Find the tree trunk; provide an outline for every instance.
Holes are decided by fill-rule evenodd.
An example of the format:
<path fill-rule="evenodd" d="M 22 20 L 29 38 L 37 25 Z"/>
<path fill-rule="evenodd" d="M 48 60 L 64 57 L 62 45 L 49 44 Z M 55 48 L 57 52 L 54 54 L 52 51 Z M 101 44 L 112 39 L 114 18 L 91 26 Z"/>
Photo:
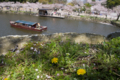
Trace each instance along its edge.
<path fill-rule="evenodd" d="M 118 21 L 119 20 L 120 14 L 118 14 L 116 21 Z"/>
<path fill-rule="evenodd" d="M 106 15 L 106 20 L 107 18 L 107 13 Z"/>

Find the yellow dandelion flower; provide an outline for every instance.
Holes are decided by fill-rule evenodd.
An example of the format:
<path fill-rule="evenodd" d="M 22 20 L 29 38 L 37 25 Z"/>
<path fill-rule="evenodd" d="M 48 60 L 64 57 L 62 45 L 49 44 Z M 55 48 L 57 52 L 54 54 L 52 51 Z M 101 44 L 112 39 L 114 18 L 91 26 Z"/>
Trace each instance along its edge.
<path fill-rule="evenodd" d="M 86 70 L 82 69 L 78 69 L 77 72 L 78 75 L 84 75 L 86 72 Z"/>
<path fill-rule="evenodd" d="M 8 78 L 3 79 L 6 80 L 8 80 Z"/>
<path fill-rule="evenodd" d="M 50 61 L 53 63 L 57 63 L 58 62 L 58 58 L 55 58 L 55 57 Z"/>

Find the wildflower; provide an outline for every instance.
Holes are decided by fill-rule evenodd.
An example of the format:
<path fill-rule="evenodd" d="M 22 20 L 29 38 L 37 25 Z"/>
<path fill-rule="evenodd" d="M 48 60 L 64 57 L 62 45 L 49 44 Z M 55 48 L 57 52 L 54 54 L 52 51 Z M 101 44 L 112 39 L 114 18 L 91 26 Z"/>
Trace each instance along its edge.
<path fill-rule="evenodd" d="M 57 76 L 61 75 L 59 74 L 58 72 Z"/>
<path fill-rule="evenodd" d="M 63 70 L 65 68 L 60 68 Z"/>
<path fill-rule="evenodd" d="M 33 47 L 29 48 L 32 50 L 33 50 Z"/>
<path fill-rule="evenodd" d="M 58 58 L 55 58 L 55 57 L 50 61 L 53 63 L 57 63 L 58 62 Z"/>
<path fill-rule="evenodd" d="M 50 78 L 50 76 L 46 75 L 47 78 Z"/>
<path fill-rule="evenodd" d="M 35 69 L 35 71 L 38 71 L 38 69 Z"/>
<path fill-rule="evenodd" d="M 37 77 L 38 80 L 39 76 L 39 74 Z"/>
<path fill-rule="evenodd" d="M 51 78 L 49 75 L 47 78 Z"/>
<path fill-rule="evenodd" d="M 87 72 L 83 69 L 78 69 L 77 72 L 78 75 L 83 75 Z"/>
<path fill-rule="evenodd" d="M 36 46 L 36 44 L 32 44 L 35 46 Z"/>
<path fill-rule="evenodd" d="M 8 78 L 3 79 L 6 80 L 8 80 Z"/>
<path fill-rule="evenodd" d="M 35 47 L 34 51 L 37 52 L 37 49 Z"/>
<path fill-rule="evenodd" d="M 83 67 L 85 67 L 85 64 L 83 64 Z"/>
<path fill-rule="evenodd" d="M 77 80 L 77 78 L 74 78 L 74 80 Z"/>
<path fill-rule="evenodd" d="M 71 53 L 66 53 L 67 56 L 71 55 L 69 54 Z"/>
<path fill-rule="evenodd" d="M 73 70 L 76 71 L 76 69 Z"/>
<path fill-rule="evenodd" d="M 65 69 L 65 72 L 67 72 L 67 69 Z"/>
<path fill-rule="evenodd" d="M 43 77 L 42 75 L 41 78 Z"/>

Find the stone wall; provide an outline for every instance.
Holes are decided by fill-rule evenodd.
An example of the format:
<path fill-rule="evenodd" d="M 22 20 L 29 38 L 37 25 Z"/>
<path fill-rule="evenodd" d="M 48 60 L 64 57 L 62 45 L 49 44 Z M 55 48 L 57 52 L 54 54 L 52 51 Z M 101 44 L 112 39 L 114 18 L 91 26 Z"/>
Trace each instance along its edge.
<path fill-rule="evenodd" d="M 67 39 L 71 39 L 71 41 L 73 41 L 77 43 L 82 43 L 80 42 L 84 43 L 95 44 L 100 43 L 104 41 L 107 41 L 105 37 L 97 34 L 83 33 L 82 34 L 76 33 L 56 33 L 52 34 L 45 34 L 47 35 L 43 34 L 28 35 L 19 35 L 9 36 L 1 37 L 0 40 L 0 54 L 6 54 L 9 50 L 14 49 L 17 44 L 19 49 L 22 48 L 23 48 L 24 44 L 25 44 L 30 41 L 43 41 L 47 42 L 51 40 L 52 39 L 59 37 L 61 37 L 62 41 L 65 41 Z"/>
<path fill-rule="evenodd" d="M 120 32 L 114 32 L 112 33 L 111 33 L 106 37 L 108 40 L 118 37 L 120 37 Z"/>
<path fill-rule="evenodd" d="M 99 23 L 100 22 L 107 23 L 111 23 L 111 20 L 105 19 L 107 18 L 102 18 L 89 16 L 79 17 L 81 16 L 66 16 L 67 19 L 78 20 L 87 21 L 91 22 L 95 22 Z"/>

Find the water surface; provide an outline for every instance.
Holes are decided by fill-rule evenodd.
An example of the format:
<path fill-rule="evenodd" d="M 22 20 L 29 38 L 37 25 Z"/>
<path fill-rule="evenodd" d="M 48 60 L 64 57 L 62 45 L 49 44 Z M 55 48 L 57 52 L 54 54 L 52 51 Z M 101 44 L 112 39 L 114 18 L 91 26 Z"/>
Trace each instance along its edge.
<path fill-rule="evenodd" d="M 116 27 L 112 25 L 108 25 L 99 23 L 88 22 L 76 20 L 60 19 L 56 18 L 42 17 L 32 16 L 26 15 L 10 14 L 4 14 L 0 13 L 0 38 L 1 36 L 14 35 L 23 35 L 38 34 L 48 34 L 53 33 L 68 32 L 86 33 L 91 33 L 100 34 L 106 36 L 110 33 L 112 32 L 119 31 L 120 31 L 120 28 Z M 49 28 L 46 31 L 42 32 L 31 31 L 22 29 L 15 28 L 10 26 L 9 21 L 12 20 L 14 21 L 19 20 L 23 20 L 35 22 L 39 22 L 41 25 L 46 26 Z"/>

